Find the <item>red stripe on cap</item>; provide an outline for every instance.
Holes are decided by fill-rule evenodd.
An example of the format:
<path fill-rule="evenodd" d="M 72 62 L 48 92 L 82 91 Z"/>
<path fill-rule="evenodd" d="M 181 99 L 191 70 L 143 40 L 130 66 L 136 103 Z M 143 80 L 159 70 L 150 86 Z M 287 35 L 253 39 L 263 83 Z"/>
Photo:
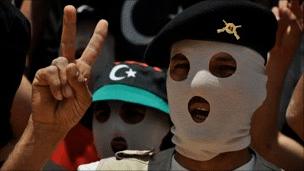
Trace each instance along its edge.
<path fill-rule="evenodd" d="M 163 71 L 158 67 L 153 67 L 154 70 L 158 72 L 159 72 Z"/>
<path fill-rule="evenodd" d="M 147 67 L 150 66 L 145 63 L 133 61 L 125 61 L 125 63 L 130 64 L 137 64 L 144 67 Z"/>

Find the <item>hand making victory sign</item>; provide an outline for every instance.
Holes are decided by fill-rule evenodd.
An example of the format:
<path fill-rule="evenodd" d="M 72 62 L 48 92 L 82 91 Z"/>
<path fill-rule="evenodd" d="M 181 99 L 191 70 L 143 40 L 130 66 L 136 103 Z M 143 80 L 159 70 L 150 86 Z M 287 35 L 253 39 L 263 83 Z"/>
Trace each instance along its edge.
<path fill-rule="evenodd" d="M 74 7 L 69 5 L 64 8 L 63 28 L 61 42 L 61 52 L 62 56 L 55 59 L 50 66 L 39 70 L 36 74 L 33 83 L 32 112 L 32 121 L 40 123 L 60 126 L 68 130 L 76 124 L 81 118 L 91 103 L 91 94 L 87 86 L 87 79 L 90 77 L 91 67 L 102 47 L 107 34 L 108 23 L 104 20 L 100 20 L 97 25 L 89 43 L 88 44 L 82 55 L 79 59 L 75 59 L 76 39 L 76 11 Z"/>
<path fill-rule="evenodd" d="M 73 126 L 77 124 L 91 103 L 91 94 L 88 89 L 87 84 L 87 80 L 90 75 L 92 65 L 102 47 L 107 34 L 108 23 L 104 20 L 99 21 L 92 36 L 90 41 L 82 55 L 79 59 L 74 59 L 75 51 L 76 29 L 76 9 L 72 6 L 66 6 L 64 10 L 64 18 L 61 45 L 62 56 L 55 59 L 50 66 L 38 70 L 32 84 L 32 111 L 30 119 L 24 132 L 14 149 L 0 170 L 41 170 L 59 141 L 64 137 Z"/>

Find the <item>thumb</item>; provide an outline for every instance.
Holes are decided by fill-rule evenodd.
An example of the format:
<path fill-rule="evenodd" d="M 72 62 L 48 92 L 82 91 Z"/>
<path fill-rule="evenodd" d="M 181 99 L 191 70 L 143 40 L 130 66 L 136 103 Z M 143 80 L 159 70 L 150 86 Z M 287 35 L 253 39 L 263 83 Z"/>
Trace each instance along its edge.
<path fill-rule="evenodd" d="M 73 89 L 74 100 L 74 106 L 78 114 L 83 115 L 86 111 L 90 105 L 92 100 L 91 99 L 91 94 L 86 83 L 87 82 L 83 80 L 85 79 L 79 79 L 83 77 L 82 76 L 79 71 L 77 67 L 74 63 L 70 63 L 67 67 L 67 76 L 68 82 L 72 89 Z"/>

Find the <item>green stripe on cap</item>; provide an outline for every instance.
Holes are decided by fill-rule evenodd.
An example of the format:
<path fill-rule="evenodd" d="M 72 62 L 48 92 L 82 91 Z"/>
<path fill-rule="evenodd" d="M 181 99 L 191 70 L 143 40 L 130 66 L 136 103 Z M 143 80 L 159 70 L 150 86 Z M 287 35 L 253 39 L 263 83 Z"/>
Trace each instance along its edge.
<path fill-rule="evenodd" d="M 167 102 L 161 98 L 154 94 L 143 89 L 126 85 L 120 84 L 109 84 L 111 85 L 106 85 L 100 88 L 93 93 L 93 102 L 105 100 L 119 100 L 127 102 L 139 104 L 150 107 L 155 108 L 159 110 L 169 114 L 169 110 Z"/>

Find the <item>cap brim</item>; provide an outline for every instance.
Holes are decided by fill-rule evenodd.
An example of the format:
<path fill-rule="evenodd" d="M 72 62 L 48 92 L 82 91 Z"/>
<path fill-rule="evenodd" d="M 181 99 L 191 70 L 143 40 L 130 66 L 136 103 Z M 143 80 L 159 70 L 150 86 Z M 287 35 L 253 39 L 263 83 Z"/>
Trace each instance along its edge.
<path fill-rule="evenodd" d="M 167 102 L 161 98 L 154 94 L 145 90 L 138 88 L 126 85 L 120 84 L 111 84 L 102 87 L 97 90 L 93 93 L 93 102 L 105 100 L 119 100 L 127 102 L 139 104 L 157 109 L 161 111 L 169 114 L 169 110 Z"/>

